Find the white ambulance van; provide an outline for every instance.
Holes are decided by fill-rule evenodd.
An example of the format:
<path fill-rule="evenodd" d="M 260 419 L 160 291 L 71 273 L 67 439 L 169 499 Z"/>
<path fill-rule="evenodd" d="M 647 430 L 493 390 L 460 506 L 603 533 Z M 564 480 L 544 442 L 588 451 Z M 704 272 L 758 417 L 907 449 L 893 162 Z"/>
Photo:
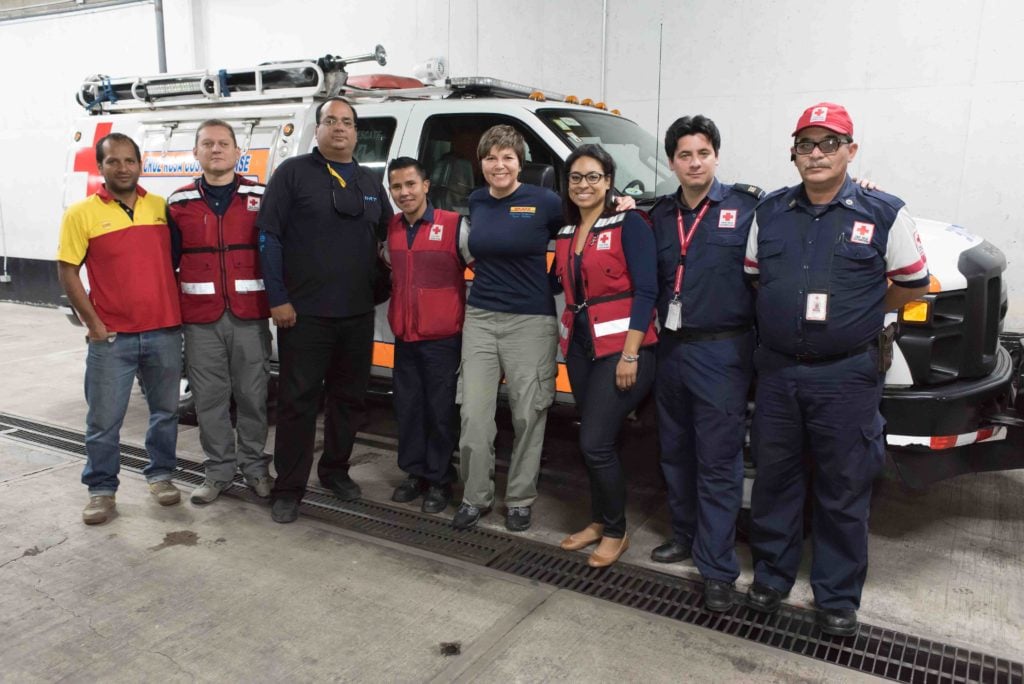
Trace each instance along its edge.
<path fill-rule="evenodd" d="M 618 192 L 634 197 L 640 208 L 649 208 L 657 196 L 674 191 L 678 183 L 664 162 L 659 141 L 641 127 L 599 103 L 486 77 L 448 78 L 437 72 L 437 86 L 407 77 L 385 75 L 349 76 L 346 65 L 362 61 L 386 62 L 381 46 L 373 53 L 351 58 L 328 56 L 316 60 L 268 63 L 249 68 L 125 78 L 89 77 L 76 96 L 85 111 L 72 130 L 65 177 L 64 206 L 88 196 L 101 182 L 94 156 L 94 143 L 112 130 L 134 137 L 142 149 L 142 186 L 165 197 L 201 172 L 191 153 L 198 124 L 215 117 L 233 124 L 242 153 L 237 172 L 265 184 L 283 159 L 309 152 L 314 145 L 315 109 L 324 98 L 340 94 L 353 101 L 360 117 L 356 160 L 383 176 L 388 160 L 404 155 L 420 159 L 431 177 L 431 199 L 436 207 L 467 213 L 467 195 L 483 183 L 474 148 L 482 132 L 495 124 L 510 124 L 522 133 L 528 145 L 522 180 L 560 191 L 566 156 L 581 143 L 600 143 L 616 160 Z M 889 317 L 899 324 L 894 363 L 887 376 L 883 405 L 890 451 L 905 481 L 915 487 L 964 472 L 1024 467 L 1020 410 L 1021 349 L 1019 336 L 1000 338 L 1008 299 L 1002 275 L 1007 263 L 1000 249 L 957 225 L 921 219 L 917 220 L 933 277 L 929 294 Z M 378 307 L 373 358 L 374 380 L 387 385 L 393 363 L 393 340 L 383 305 Z M 568 377 L 561 363 L 557 380 L 557 401 L 572 402 Z M 182 402 L 188 401 L 187 381 L 183 381 Z"/>

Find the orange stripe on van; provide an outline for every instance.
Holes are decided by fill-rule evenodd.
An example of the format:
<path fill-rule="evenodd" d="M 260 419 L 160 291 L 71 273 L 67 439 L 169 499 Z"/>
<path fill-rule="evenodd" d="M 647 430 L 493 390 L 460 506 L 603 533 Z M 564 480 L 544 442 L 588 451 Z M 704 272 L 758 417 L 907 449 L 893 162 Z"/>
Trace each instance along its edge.
<path fill-rule="evenodd" d="M 558 363 L 558 373 L 556 379 L 556 391 L 560 392 L 571 393 L 571 387 L 568 376 L 566 364 L 563 362 Z"/>
<path fill-rule="evenodd" d="M 394 368 L 394 343 L 374 342 L 372 361 L 372 365 L 390 368 Z"/>

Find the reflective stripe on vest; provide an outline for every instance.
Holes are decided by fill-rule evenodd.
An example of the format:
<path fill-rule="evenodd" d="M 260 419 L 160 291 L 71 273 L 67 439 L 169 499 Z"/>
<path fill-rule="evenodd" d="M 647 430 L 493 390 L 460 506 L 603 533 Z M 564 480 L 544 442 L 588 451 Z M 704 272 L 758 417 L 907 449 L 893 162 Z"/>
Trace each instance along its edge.
<path fill-rule="evenodd" d="M 215 295 L 216 293 L 215 283 L 211 282 L 181 282 L 181 290 L 184 294 L 195 295 Z"/>
<path fill-rule="evenodd" d="M 256 292 L 265 291 L 265 288 L 263 279 L 251 279 L 247 280 L 235 280 L 234 283 L 236 292 L 242 293 L 249 292 Z"/>

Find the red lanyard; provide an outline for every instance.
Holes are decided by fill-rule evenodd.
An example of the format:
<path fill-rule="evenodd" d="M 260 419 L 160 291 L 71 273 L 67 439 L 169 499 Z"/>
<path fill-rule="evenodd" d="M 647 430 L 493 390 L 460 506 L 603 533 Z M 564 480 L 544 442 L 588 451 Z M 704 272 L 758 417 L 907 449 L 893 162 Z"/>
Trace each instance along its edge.
<path fill-rule="evenodd" d="M 681 258 L 675 275 L 673 299 L 678 299 L 680 295 L 684 272 L 684 263 L 688 248 L 694 237 L 700 223 L 707 211 L 710 205 L 710 201 L 705 200 L 692 225 L 688 234 L 685 233 L 683 220 L 681 212 L 677 209 L 677 225 L 679 240 L 681 248 Z"/>

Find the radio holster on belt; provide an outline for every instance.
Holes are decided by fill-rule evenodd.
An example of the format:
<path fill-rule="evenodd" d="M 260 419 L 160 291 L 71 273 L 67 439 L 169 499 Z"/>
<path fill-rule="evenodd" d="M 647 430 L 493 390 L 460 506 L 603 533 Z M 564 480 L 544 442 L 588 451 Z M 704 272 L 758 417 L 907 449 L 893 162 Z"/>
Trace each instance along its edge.
<path fill-rule="evenodd" d="M 885 374 L 891 366 L 893 358 L 893 347 L 895 340 L 898 325 L 894 322 L 885 327 L 878 335 L 878 365 L 879 373 Z"/>

